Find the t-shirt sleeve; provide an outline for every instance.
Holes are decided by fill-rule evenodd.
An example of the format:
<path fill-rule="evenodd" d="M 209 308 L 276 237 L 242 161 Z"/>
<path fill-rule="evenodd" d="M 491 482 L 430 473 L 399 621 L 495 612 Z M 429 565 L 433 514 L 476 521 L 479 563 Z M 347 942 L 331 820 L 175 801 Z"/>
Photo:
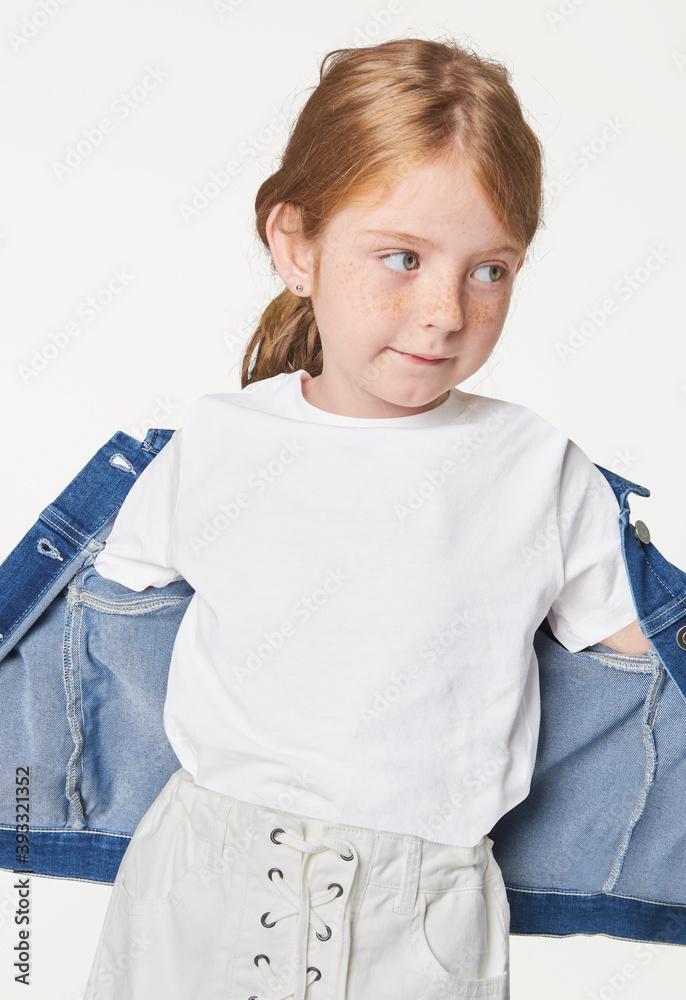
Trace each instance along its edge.
<path fill-rule="evenodd" d="M 148 586 L 161 587 L 182 577 L 175 569 L 170 554 L 170 545 L 179 486 L 181 437 L 181 430 L 176 430 L 166 445 L 144 470 L 129 491 L 116 517 L 104 548 L 95 559 L 94 566 L 102 576 L 120 583 L 131 590 L 142 591 Z"/>
<path fill-rule="evenodd" d="M 622 551 L 618 501 L 610 484 L 577 444 L 569 440 L 565 451 L 560 478 L 558 520 L 564 568 L 564 583 L 549 611 L 548 620 L 554 635 L 570 651 L 575 652 L 601 641 L 634 621 L 637 616 Z"/>

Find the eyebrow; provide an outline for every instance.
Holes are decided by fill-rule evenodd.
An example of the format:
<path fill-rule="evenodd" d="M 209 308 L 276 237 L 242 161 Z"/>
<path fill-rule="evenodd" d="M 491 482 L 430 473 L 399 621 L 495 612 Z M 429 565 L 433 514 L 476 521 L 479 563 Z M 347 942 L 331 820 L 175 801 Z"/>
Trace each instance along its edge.
<path fill-rule="evenodd" d="M 436 245 L 432 241 L 414 234 L 399 231 L 379 230 L 370 229 L 372 230 L 364 230 L 365 234 L 396 240 L 400 243 L 407 243 L 414 244 L 421 247 L 432 249 L 436 249 Z M 511 253 L 518 256 L 522 253 L 521 249 L 508 245 L 498 247 L 485 249 L 479 256 L 486 256 Z"/>

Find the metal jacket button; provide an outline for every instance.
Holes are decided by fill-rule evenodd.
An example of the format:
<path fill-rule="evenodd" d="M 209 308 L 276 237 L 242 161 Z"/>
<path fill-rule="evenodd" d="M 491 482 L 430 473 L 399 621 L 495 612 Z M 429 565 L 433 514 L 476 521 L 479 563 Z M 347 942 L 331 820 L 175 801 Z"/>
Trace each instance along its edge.
<path fill-rule="evenodd" d="M 645 544 L 650 543 L 650 534 L 649 530 L 644 522 L 640 520 L 636 520 L 634 527 L 634 531 L 636 538 Z"/>
<path fill-rule="evenodd" d="M 682 626 L 676 633 L 676 641 L 680 648 L 686 650 L 686 626 Z"/>

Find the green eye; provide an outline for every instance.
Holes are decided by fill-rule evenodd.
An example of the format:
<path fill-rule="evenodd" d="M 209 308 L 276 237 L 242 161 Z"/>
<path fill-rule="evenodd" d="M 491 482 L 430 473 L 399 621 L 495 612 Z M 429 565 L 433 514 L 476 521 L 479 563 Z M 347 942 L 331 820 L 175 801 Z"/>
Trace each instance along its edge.
<path fill-rule="evenodd" d="M 407 271 L 416 270 L 419 263 L 419 258 L 417 253 L 410 251 L 404 251 L 400 252 L 396 252 L 384 255 L 380 258 L 385 262 L 400 258 L 400 266 L 397 267 L 389 263 L 388 266 L 393 270 L 402 272 Z"/>
<path fill-rule="evenodd" d="M 499 265 L 483 265 L 474 272 L 478 275 L 479 272 L 488 272 L 488 277 L 485 279 L 479 278 L 478 280 L 483 281 L 486 283 L 497 283 L 505 274 L 505 269 Z"/>

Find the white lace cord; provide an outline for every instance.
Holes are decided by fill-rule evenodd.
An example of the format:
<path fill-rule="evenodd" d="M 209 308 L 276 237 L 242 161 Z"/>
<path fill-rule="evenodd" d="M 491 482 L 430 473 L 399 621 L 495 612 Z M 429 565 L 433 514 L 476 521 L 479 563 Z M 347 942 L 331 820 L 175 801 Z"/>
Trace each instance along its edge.
<path fill-rule="evenodd" d="M 265 983 L 270 990 L 269 1000 L 305 1000 L 306 988 L 321 977 L 318 969 L 307 969 L 307 947 L 311 917 L 320 929 L 320 937 L 326 939 L 331 933 L 321 916 L 314 912 L 314 908 L 323 905 L 340 895 L 339 884 L 332 884 L 331 888 L 311 896 L 307 882 L 307 866 L 304 861 L 300 868 L 299 891 L 297 896 L 281 877 L 273 879 L 271 873 L 279 869 L 270 869 L 269 878 L 291 905 L 286 909 L 264 915 L 263 924 L 268 916 L 265 926 L 269 926 L 281 919 L 298 913 L 298 923 L 296 933 L 296 965 L 294 990 L 276 995 L 273 991 L 284 989 L 285 984 L 272 968 L 268 956 L 256 956 L 255 963 L 262 973 Z M 347 841 L 324 836 L 315 842 L 308 842 L 277 828 L 273 833 L 276 842 L 289 846 L 308 855 L 330 850 L 340 854 L 347 860 L 353 860 L 355 856 L 353 846 Z M 254 995 L 248 1000 L 268 1000 Z M 313 974 L 308 982 L 308 970 Z M 266 959 L 262 963 L 257 959 Z"/>

